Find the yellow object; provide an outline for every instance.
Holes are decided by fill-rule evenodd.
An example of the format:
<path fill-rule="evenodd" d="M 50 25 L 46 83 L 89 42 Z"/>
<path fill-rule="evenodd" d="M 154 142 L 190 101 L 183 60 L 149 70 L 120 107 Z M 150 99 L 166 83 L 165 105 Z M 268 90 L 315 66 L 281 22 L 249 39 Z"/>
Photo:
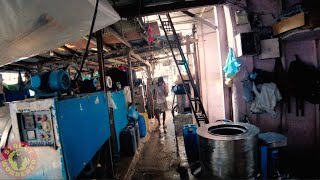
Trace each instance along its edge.
<path fill-rule="evenodd" d="M 146 113 L 139 113 L 144 117 L 147 131 L 149 131 L 149 121 L 148 114 Z"/>

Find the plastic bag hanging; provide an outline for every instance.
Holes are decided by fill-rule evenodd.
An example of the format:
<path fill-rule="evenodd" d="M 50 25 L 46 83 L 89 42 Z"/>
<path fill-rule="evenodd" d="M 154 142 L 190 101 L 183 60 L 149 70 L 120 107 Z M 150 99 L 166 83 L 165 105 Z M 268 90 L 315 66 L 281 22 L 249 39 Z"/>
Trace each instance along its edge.
<path fill-rule="evenodd" d="M 139 112 L 137 112 L 134 106 L 135 105 L 131 105 L 129 108 L 128 115 L 129 118 L 136 120 L 138 120 L 139 116 Z"/>
<path fill-rule="evenodd" d="M 240 70 L 241 63 L 240 60 L 235 57 L 232 48 L 229 48 L 229 51 L 228 56 L 226 60 L 226 64 L 224 68 L 223 67 L 223 71 L 225 72 L 225 77 L 231 79 L 233 79 Z"/>

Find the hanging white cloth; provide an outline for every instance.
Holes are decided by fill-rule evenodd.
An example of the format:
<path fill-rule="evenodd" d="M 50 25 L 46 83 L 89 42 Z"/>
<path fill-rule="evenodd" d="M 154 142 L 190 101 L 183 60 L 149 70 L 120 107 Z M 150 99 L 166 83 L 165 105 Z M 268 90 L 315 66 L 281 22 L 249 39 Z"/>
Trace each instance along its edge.
<path fill-rule="evenodd" d="M 258 85 L 258 88 L 254 83 L 253 86 L 253 90 L 255 94 L 255 100 L 252 102 L 251 107 L 251 112 L 257 114 L 266 112 L 274 115 L 275 113 L 274 109 L 278 100 L 279 102 L 282 98 L 282 97 L 275 83 L 264 83 L 264 84 Z M 260 88 L 260 93 L 259 91 Z"/>

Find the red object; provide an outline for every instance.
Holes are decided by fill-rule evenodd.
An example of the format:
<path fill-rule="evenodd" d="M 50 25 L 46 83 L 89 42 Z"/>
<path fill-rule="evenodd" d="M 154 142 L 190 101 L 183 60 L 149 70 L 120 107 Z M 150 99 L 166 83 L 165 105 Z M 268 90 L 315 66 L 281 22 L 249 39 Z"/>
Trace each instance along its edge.
<path fill-rule="evenodd" d="M 118 69 L 122 71 L 126 71 L 126 67 L 121 65 L 117 67 Z"/>
<path fill-rule="evenodd" d="M 150 45 L 154 40 L 153 33 L 153 29 L 151 25 L 149 25 L 148 28 L 148 45 Z"/>
<path fill-rule="evenodd" d="M 42 121 L 46 121 L 47 120 L 47 116 L 45 115 L 43 116 L 42 117 Z"/>

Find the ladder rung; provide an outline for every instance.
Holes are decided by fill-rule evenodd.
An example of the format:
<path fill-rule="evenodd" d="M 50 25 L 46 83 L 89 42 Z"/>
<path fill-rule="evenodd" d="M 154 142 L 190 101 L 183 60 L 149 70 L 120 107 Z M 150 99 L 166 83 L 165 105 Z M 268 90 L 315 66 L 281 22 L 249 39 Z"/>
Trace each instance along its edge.
<path fill-rule="evenodd" d="M 170 43 L 171 48 L 179 48 L 179 43 L 177 41 L 173 40 L 169 40 L 169 45 Z"/>
<path fill-rule="evenodd" d="M 182 69 L 185 69 L 187 73 L 188 77 L 184 77 L 187 79 L 185 79 L 181 76 L 182 83 L 185 89 L 187 90 L 186 86 L 189 85 L 190 88 L 193 88 L 194 92 L 194 97 L 189 97 L 192 95 L 188 95 L 190 102 L 194 102 L 195 103 L 190 103 L 194 115 L 199 126 L 200 126 L 200 122 L 202 122 L 209 123 L 208 118 L 207 116 L 201 100 L 199 96 L 198 89 L 194 81 L 189 68 L 187 59 L 185 57 L 183 50 L 181 46 L 181 39 L 177 33 L 176 32 L 172 21 L 171 20 L 170 16 L 168 13 L 166 14 L 167 18 L 161 18 L 161 15 L 159 15 L 159 18 L 163 27 L 162 27 L 165 33 L 168 45 L 169 45 L 173 56 L 176 57 L 173 49 L 176 48 L 179 50 L 180 56 L 178 59 L 174 58 L 176 64 L 179 72 L 181 74 Z M 168 34 L 170 31 L 173 36 L 173 39 L 169 39 Z M 197 104 L 199 109 L 195 109 Z M 164 20 L 161 19 L 166 19 Z"/>
<path fill-rule="evenodd" d="M 192 98 L 189 100 L 194 101 L 198 101 L 200 100 L 196 97 L 197 98 Z"/>
<path fill-rule="evenodd" d="M 207 117 L 203 116 L 205 114 L 200 113 L 202 114 L 198 113 L 196 115 L 197 118 L 205 118 Z"/>
<path fill-rule="evenodd" d="M 172 31 L 172 27 L 169 21 L 163 21 L 163 25 L 164 25 L 163 29 L 166 31 Z"/>
<path fill-rule="evenodd" d="M 196 119 L 200 120 L 204 119 L 202 120 L 208 119 L 204 117 L 196 117 Z"/>
<path fill-rule="evenodd" d="M 202 117 L 196 117 L 196 119 L 206 119 L 208 118 Z"/>
<path fill-rule="evenodd" d="M 178 60 L 176 61 L 178 65 L 185 65 L 187 61 L 183 60 Z"/>
<path fill-rule="evenodd" d="M 188 83 L 193 81 L 190 80 L 184 80 L 182 79 L 183 82 Z"/>

